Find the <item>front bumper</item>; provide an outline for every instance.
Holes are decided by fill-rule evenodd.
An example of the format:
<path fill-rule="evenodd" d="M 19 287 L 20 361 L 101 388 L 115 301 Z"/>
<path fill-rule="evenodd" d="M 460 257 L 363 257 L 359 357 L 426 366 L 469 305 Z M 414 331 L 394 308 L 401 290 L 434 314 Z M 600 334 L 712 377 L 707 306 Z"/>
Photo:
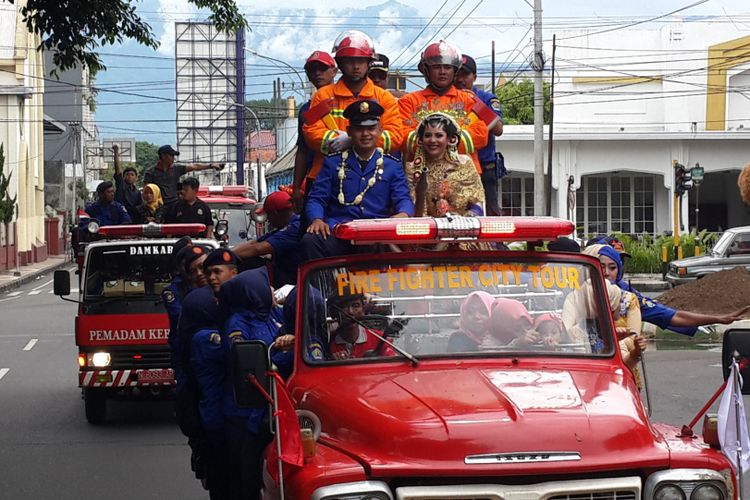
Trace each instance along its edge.
<path fill-rule="evenodd" d="M 79 387 L 84 388 L 118 388 L 139 387 L 166 386 L 170 387 L 176 384 L 173 370 L 169 369 L 117 369 L 111 370 L 104 369 L 100 370 L 87 370 L 79 372 Z"/>
<path fill-rule="evenodd" d="M 670 272 L 666 274 L 665 278 L 667 282 L 674 286 L 689 283 L 694 281 L 698 278 L 694 276 L 687 276 L 681 277 L 674 274 Z"/>

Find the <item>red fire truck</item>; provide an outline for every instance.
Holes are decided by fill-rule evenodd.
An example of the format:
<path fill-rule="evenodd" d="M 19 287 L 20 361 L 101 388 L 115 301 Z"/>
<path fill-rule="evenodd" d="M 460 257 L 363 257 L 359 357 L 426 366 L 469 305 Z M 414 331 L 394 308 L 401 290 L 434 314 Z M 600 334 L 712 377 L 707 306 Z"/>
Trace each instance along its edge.
<path fill-rule="evenodd" d="M 205 230 L 204 224 L 163 224 L 105 226 L 99 227 L 94 220 L 88 228 L 90 242 L 83 244 L 80 253 L 80 291 L 77 315 L 75 319 L 75 337 L 78 348 L 79 386 L 82 390 L 87 420 L 91 423 L 100 423 L 105 419 L 107 398 L 151 398 L 169 396 L 175 384 L 168 345 L 169 323 L 161 298 L 161 292 L 171 282 L 174 270 L 172 259 L 172 247 L 178 236 L 198 234 Z M 70 279 L 68 271 L 56 271 L 54 278 L 55 293 L 62 297 L 70 295 Z M 217 241 L 197 239 L 200 244 L 218 247 Z"/>
<path fill-rule="evenodd" d="M 295 367 L 286 387 L 301 422 L 305 459 L 295 467 L 282 467 L 283 478 L 276 482 L 269 470 L 279 469 L 271 455 L 286 455 L 280 439 L 269 445 L 264 492 L 265 499 L 365 500 L 514 499 L 728 500 L 738 498 L 735 470 L 718 448 L 715 419 L 705 419 L 704 439 L 670 425 L 652 423 L 633 376 L 621 358 L 599 261 L 585 255 L 534 250 L 542 243 L 573 232 L 572 222 L 549 218 L 476 218 L 450 217 L 352 221 L 335 227 L 335 236 L 362 245 L 389 244 L 414 245 L 401 252 L 361 253 L 305 263 L 300 269 L 296 321 Z M 239 401 L 260 401 L 253 381 L 265 383 L 267 356 L 257 356 L 258 344 L 235 346 L 234 382 Z M 463 317 L 462 305 L 476 292 L 494 305 L 477 318 Z M 526 241 L 528 251 L 497 251 L 480 249 L 488 243 Z M 357 325 L 355 338 L 340 339 L 342 324 Z M 438 243 L 451 245 L 444 251 L 419 250 Z M 536 327 L 536 336 L 526 334 L 542 318 L 550 324 Z M 341 306 L 345 297 L 358 302 L 358 306 Z M 332 355 L 348 348 L 350 356 Z"/>

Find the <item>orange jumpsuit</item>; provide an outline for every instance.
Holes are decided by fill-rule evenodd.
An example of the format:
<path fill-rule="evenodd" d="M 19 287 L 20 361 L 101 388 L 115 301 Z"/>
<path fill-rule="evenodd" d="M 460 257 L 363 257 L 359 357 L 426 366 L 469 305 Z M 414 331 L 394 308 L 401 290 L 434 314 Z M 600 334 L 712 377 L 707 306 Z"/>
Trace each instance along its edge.
<path fill-rule="evenodd" d="M 452 116 L 461 128 L 459 152 L 470 155 L 481 176 L 482 169 L 476 152 L 488 144 L 488 129 L 486 123 L 480 119 L 471 111 L 477 101 L 472 91 L 457 89 L 454 85 L 445 94 L 441 95 L 435 93 L 430 86 L 423 90 L 410 93 L 402 97 L 398 100 L 402 121 L 402 131 L 405 138 L 402 150 L 405 152 L 404 162 L 412 159 L 417 142 L 416 129 L 423 118 L 432 112 L 444 112 Z"/>
<path fill-rule="evenodd" d="M 401 120 L 397 99 L 388 91 L 376 86 L 369 79 L 358 95 L 354 96 L 342 79 L 335 83 L 322 87 L 313 95 L 309 110 L 314 114 L 317 106 L 325 101 L 330 100 L 331 111 L 321 118 L 310 122 L 306 119 L 303 129 L 303 133 L 306 143 L 315 153 L 312 167 L 307 177 L 314 179 L 321 168 L 325 155 L 332 153 L 328 148 L 330 141 L 339 135 L 337 130 L 346 131 L 348 124 L 348 119 L 344 118 L 343 113 L 347 106 L 354 102 L 361 100 L 375 100 L 386 110 L 381 118 L 383 131 L 377 145 L 387 153 L 400 150 L 402 146 L 403 136 L 401 128 Z"/>

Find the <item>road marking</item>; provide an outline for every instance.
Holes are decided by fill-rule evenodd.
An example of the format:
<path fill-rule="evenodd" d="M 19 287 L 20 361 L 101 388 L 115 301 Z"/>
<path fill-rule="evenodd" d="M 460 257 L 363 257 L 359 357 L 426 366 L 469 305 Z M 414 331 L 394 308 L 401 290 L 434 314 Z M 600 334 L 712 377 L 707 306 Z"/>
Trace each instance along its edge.
<path fill-rule="evenodd" d="M 41 292 L 41 290 L 33 290 L 28 293 L 29 296 L 34 295 L 40 294 Z"/>
<path fill-rule="evenodd" d="M 14 297 L 19 295 L 23 292 L 18 291 L 14 291 L 7 294 L 8 297 Z"/>
<path fill-rule="evenodd" d="M 29 341 L 23 349 L 23 351 L 30 351 L 35 345 L 38 341 L 38 339 L 34 338 L 30 340 Z"/>
<path fill-rule="evenodd" d="M 13 297 L 3 298 L 5 299 L 0 299 L 0 302 L 2 302 L 17 299 L 21 297 L 19 296 L 11 296 Z"/>
<path fill-rule="evenodd" d="M 0 380 L 9 372 L 9 368 L 1 368 L 0 371 Z"/>
<path fill-rule="evenodd" d="M 711 367 L 723 368 L 723 365 L 720 363 L 716 363 L 718 364 L 712 364 L 708 366 Z"/>
<path fill-rule="evenodd" d="M 71 289 L 71 294 L 79 293 L 79 289 L 75 288 L 73 289 Z M 50 290 L 49 289 L 48 294 L 53 294 L 54 292 L 54 290 Z M 31 294 L 32 293 L 28 294 L 31 295 Z"/>
<path fill-rule="evenodd" d="M 33 290 L 35 291 L 45 287 L 50 284 L 53 283 L 53 280 L 52 280 L 47 281 L 47 282 L 32 289 Z"/>

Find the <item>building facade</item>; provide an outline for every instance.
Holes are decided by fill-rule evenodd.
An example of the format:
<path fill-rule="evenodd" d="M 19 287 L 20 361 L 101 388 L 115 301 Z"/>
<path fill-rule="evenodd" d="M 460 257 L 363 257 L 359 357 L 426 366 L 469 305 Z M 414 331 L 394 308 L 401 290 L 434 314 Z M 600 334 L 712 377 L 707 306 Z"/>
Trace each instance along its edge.
<path fill-rule="evenodd" d="M 580 235 L 618 231 L 629 234 L 670 232 L 674 226 L 674 160 L 690 168 L 698 164 L 705 169 L 705 180 L 681 199 L 678 208 L 679 232 L 696 228 L 716 231 L 750 223 L 750 213 L 740 200 L 736 182 L 740 170 L 750 162 L 750 100 L 742 95 L 750 81 L 750 36 L 729 23 L 673 21 L 656 30 L 629 29 L 589 36 L 583 32 L 558 33 L 555 88 L 554 135 L 552 159 L 552 214 L 574 220 Z M 511 173 L 501 181 L 501 203 L 507 213 L 532 214 L 534 201 L 533 126 L 506 126 L 504 135 L 497 142 Z"/>
<path fill-rule="evenodd" d="M 44 75 L 44 57 L 36 48 L 40 42 L 39 37 L 28 32 L 19 11 L 26 2 L 18 1 L 14 4 L 0 3 L 0 142 L 3 146 L 5 158 L 4 173 L 12 175 L 9 191 L 11 196 L 16 196 L 17 204 L 12 225 L 0 224 L 0 246 L 14 251 L 5 253 L 4 268 L 45 260 L 47 256 L 44 220 L 45 215 L 44 196 L 44 152 L 43 131 L 45 120 L 43 109 Z M 7 256 L 12 253 L 13 261 Z"/>

